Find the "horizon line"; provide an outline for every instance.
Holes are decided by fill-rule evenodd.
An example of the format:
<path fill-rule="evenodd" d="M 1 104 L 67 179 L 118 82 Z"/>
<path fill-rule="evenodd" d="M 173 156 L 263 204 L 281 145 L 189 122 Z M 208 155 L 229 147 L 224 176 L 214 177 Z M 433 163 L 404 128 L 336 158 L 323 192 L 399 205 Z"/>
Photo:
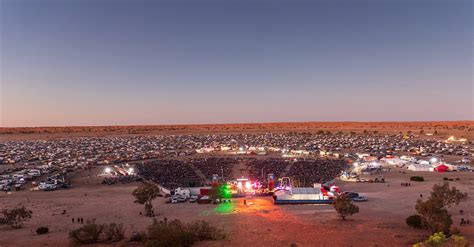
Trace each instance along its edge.
<path fill-rule="evenodd" d="M 164 127 L 171 126 L 207 126 L 211 125 L 215 126 L 224 125 L 247 125 L 270 124 L 297 124 L 320 123 L 380 123 L 412 123 L 410 122 L 419 123 L 433 123 L 438 122 L 442 123 L 455 122 L 474 122 L 474 120 L 403 120 L 399 121 L 299 121 L 291 122 L 293 121 L 273 122 L 244 122 L 222 123 L 196 123 L 174 124 L 127 124 L 105 125 L 71 125 L 31 126 L 1 126 L 0 129 L 25 128 L 76 128 L 80 127 L 84 128 L 111 127 L 143 127 L 160 126 Z"/>

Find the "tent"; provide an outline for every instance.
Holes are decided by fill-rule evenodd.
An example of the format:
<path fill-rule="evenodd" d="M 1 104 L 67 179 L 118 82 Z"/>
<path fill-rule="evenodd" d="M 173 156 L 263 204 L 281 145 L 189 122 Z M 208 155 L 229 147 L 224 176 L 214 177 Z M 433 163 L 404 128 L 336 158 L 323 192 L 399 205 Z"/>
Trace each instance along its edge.
<path fill-rule="evenodd" d="M 397 158 L 382 158 L 381 161 L 387 163 L 385 164 L 394 165 L 403 165 L 408 163 L 408 161 Z"/>
<path fill-rule="evenodd" d="M 434 170 L 438 172 L 447 172 L 449 168 L 449 167 L 443 164 L 440 165 L 436 167 L 435 168 Z"/>
<path fill-rule="evenodd" d="M 430 169 L 432 166 L 428 164 L 422 164 L 412 163 L 412 164 L 408 166 L 408 169 L 412 171 L 430 171 Z"/>

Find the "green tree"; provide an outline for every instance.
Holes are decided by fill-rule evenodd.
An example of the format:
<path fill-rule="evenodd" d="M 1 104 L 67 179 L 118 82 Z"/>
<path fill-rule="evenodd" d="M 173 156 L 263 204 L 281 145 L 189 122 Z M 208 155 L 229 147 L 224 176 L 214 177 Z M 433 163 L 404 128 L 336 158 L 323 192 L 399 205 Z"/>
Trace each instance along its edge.
<path fill-rule="evenodd" d="M 423 220 L 421 216 L 417 215 L 412 215 L 406 218 L 406 224 L 411 227 L 416 228 L 422 228 L 423 226 Z"/>
<path fill-rule="evenodd" d="M 339 196 L 334 200 L 333 205 L 336 211 L 340 216 L 344 221 L 348 215 L 349 216 L 350 216 L 359 212 L 359 207 L 353 204 L 351 198 L 345 195 L 340 195 L 342 196 Z"/>
<path fill-rule="evenodd" d="M 160 191 L 159 187 L 151 183 L 144 183 L 144 184 L 140 186 L 132 192 L 132 195 L 136 198 L 135 203 L 144 204 L 145 210 L 147 216 L 152 217 L 153 215 L 153 208 L 152 201 L 157 197 L 160 195 Z"/>
<path fill-rule="evenodd" d="M 459 190 L 454 186 L 450 187 L 448 182 L 444 182 L 443 184 L 436 184 L 433 186 L 433 190 L 431 193 L 431 198 L 433 198 L 439 200 L 443 207 L 445 207 L 449 208 L 453 206 L 457 205 L 463 201 L 467 200 L 467 193 L 464 193 Z"/>
<path fill-rule="evenodd" d="M 15 208 L 10 210 L 6 209 L 2 210 L 3 217 L 0 218 L 0 225 L 5 224 L 13 228 L 21 228 L 24 221 L 25 222 L 32 218 L 32 211 L 27 209 L 24 205 L 21 207 Z"/>
<path fill-rule="evenodd" d="M 453 222 L 447 208 L 457 205 L 461 202 L 467 200 L 467 193 L 464 193 L 454 187 L 450 187 L 448 182 L 446 182 L 441 185 L 439 184 L 434 185 L 430 197 L 426 200 L 419 199 L 415 207 L 418 213 L 423 219 L 424 225 L 430 229 L 433 233 L 440 232 L 449 233 L 450 228 Z"/>

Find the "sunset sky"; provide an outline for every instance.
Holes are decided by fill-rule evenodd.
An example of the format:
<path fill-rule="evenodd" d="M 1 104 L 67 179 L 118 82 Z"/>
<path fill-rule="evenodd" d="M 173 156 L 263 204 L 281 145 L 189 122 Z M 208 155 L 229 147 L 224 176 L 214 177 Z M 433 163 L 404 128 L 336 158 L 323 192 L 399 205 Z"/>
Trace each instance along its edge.
<path fill-rule="evenodd" d="M 407 0 L 257 1 L 146 1 L 74 0 L 70 1 L 0 0 L 0 65 L 0 126 L 122 125 L 127 124 L 237 123 L 244 122 L 458 120 L 473 120 L 473 2 L 456 0 Z"/>

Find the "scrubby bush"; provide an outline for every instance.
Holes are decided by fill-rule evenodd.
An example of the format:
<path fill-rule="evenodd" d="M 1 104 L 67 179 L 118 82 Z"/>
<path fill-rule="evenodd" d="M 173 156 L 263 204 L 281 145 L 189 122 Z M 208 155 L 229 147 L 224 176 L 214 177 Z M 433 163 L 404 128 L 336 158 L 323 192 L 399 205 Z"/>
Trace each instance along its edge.
<path fill-rule="evenodd" d="M 180 222 L 182 221 L 176 220 L 165 222 L 157 222 L 155 219 L 153 223 L 148 230 L 148 237 L 146 245 L 150 247 L 155 246 L 161 247 L 162 246 L 191 246 L 197 239 L 194 234 L 187 231 L 185 225 Z"/>
<path fill-rule="evenodd" d="M 92 222 L 88 222 L 84 225 L 78 229 L 69 232 L 69 237 L 73 243 L 78 244 L 89 244 L 96 243 L 98 242 L 100 237 L 104 230 L 105 226 L 105 225 L 96 224 L 93 220 Z"/>
<path fill-rule="evenodd" d="M 410 182 L 411 181 L 423 182 L 424 181 L 424 177 L 420 176 L 411 176 L 410 178 Z"/>
<path fill-rule="evenodd" d="M 194 222 L 188 226 L 188 231 L 193 232 L 197 237 L 199 241 L 205 240 L 209 240 L 220 239 L 224 238 L 225 236 L 222 232 L 214 227 L 211 226 L 208 222 L 204 221 L 196 221 Z"/>
<path fill-rule="evenodd" d="M 6 209 L 2 210 L 2 216 L 0 216 L 0 225 L 5 224 L 13 228 L 17 228 L 17 229 L 22 227 L 23 222 L 28 221 L 32 216 L 32 211 L 27 209 L 25 206 L 21 206 L 23 207 L 18 207 L 10 210 Z"/>
<path fill-rule="evenodd" d="M 122 224 L 111 223 L 105 228 L 104 232 L 107 240 L 113 242 L 121 241 L 124 237 L 125 234 L 124 233 L 125 231 Z"/>
<path fill-rule="evenodd" d="M 417 215 L 412 215 L 406 218 L 406 224 L 411 227 L 416 228 L 418 229 L 423 227 L 423 221 L 421 216 Z"/>
<path fill-rule="evenodd" d="M 447 238 L 447 236 L 442 232 L 437 232 L 432 235 L 425 241 L 418 243 L 414 244 L 413 247 L 468 247 L 469 245 L 468 241 L 463 236 L 457 235 L 452 235 L 451 237 Z"/>
<path fill-rule="evenodd" d="M 170 246 L 180 246 L 184 247 L 189 246 L 198 241 L 207 240 L 215 240 L 225 238 L 225 235 L 218 229 L 209 225 L 207 222 L 201 221 L 185 224 L 178 220 L 176 220 L 161 222 L 154 220 L 153 224 L 148 227 L 148 234 L 145 246 L 161 247 Z"/>
<path fill-rule="evenodd" d="M 447 177 L 443 177 L 443 180 L 448 181 L 450 179 Z"/>
<path fill-rule="evenodd" d="M 446 241 L 448 245 L 448 246 L 457 247 L 467 247 L 469 246 L 469 242 L 465 239 L 465 237 L 457 235 L 453 235 Z"/>
<path fill-rule="evenodd" d="M 455 227 L 452 227 L 450 231 L 451 234 L 454 235 L 460 235 L 461 233 L 459 229 Z"/>
<path fill-rule="evenodd" d="M 45 234 L 49 232 L 49 228 L 47 227 L 39 227 L 36 229 L 36 233 L 39 235 L 41 235 Z"/>
<path fill-rule="evenodd" d="M 95 221 L 88 221 L 86 224 L 79 228 L 70 232 L 69 233 L 69 238 L 73 244 L 89 244 L 106 241 L 111 242 L 115 242 L 123 240 L 125 236 L 124 233 L 125 231 L 122 224 L 111 223 L 109 224 L 96 224 Z"/>
<path fill-rule="evenodd" d="M 442 232 L 437 232 L 439 233 L 434 233 L 434 234 L 430 236 L 426 242 L 428 245 L 433 246 L 440 246 L 444 245 L 445 241 L 446 241 L 446 237 L 444 233 Z"/>
<path fill-rule="evenodd" d="M 133 242 L 139 242 L 146 241 L 147 237 L 146 233 L 142 232 L 134 232 L 131 234 L 130 241 Z"/>

